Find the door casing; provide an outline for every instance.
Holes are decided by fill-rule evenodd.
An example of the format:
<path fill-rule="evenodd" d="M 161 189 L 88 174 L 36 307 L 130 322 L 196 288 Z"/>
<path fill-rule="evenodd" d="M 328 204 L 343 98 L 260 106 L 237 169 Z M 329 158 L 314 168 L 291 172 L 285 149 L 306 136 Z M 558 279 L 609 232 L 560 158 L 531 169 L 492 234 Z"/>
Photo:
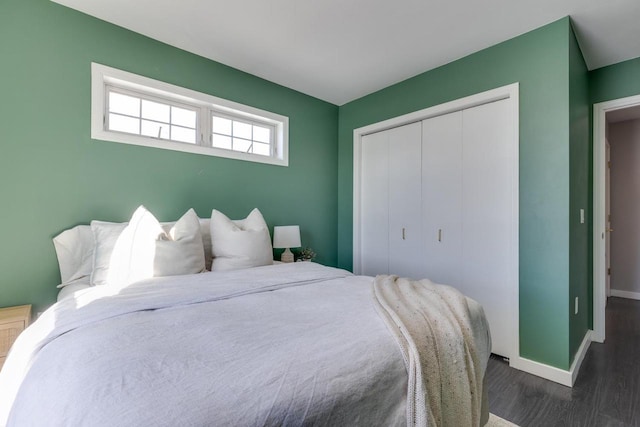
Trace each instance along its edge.
<path fill-rule="evenodd" d="M 606 156 L 606 113 L 640 105 L 640 95 L 637 95 L 594 104 L 593 109 L 593 146 L 594 150 L 593 163 L 593 295 L 593 332 L 591 339 L 597 342 L 604 342 L 606 337 L 605 330 L 605 313 L 607 293 L 606 284 L 607 267 L 606 262 L 606 241 L 605 237 L 607 232 L 606 209 L 606 197 L 607 193 L 606 182 L 607 161 Z"/>

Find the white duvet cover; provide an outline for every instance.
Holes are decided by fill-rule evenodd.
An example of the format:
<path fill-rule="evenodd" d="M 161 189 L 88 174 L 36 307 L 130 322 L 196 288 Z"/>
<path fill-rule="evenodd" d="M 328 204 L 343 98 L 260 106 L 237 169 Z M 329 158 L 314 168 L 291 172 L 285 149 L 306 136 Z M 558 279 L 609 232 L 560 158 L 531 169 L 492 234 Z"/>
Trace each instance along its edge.
<path fill-rule="evenodd" d="M 376 312 L 372 297 L 372 279 L 311 263 L 293 263 L 242 270 L 155 279 L 139 282 L 111 296 L 107 287 L 97 287 L 56 303 L 18 338 L 0 375 L 0 423 L 15 426 L 149 426 L 402 425 L 406 422 L 407 373 L 399 347 Z"/>

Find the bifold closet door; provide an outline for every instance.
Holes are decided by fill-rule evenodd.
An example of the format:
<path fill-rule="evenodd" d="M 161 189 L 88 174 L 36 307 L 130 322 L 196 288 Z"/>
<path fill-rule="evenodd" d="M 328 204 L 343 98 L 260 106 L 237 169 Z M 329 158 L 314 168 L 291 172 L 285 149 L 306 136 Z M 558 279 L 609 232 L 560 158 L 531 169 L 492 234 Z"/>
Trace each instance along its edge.
<path fill-rule="evenodd" d="M 421 123 L 418 122 L 364 136 L 361 147 L 361 213 L 360 233 L 361 273 L 365 275 L 392 274 L 420 279 L 424 273 L 423 262 L 421 207 Z"/>
<path fill-rule="evenodd" d="M 361 189 L 360 242 L 361 274 L 372 276 L 379 274 L 387 274 L 389 269 L 389 164 L 388 160 L 389 152 L 389 131 L 384 131 L 362 137 L 361 152 Z"/>
<path fill-rule="evenodd" d="M 415 278 L 428 278 L 435 282 L 451 285 L 483 305 L 492 336 L 492 352 L 509 358 L 518 345 L 514 341 L 514 297 L 517 290 L 517 188 L 517 139 L 513 139 L 512 101 L 505 99 L 430 118 L 419 122 L 365 136 L 361 138 L 360 229 L 360 273 L 365 275 L 392 274 Z"/>
<path fill-rule="evenodd" d="M 512 237 L 512 191 L 513 143 L 511 139 L 508 101 L 499 101 L 424 120 L 422 124 L 422 203 L 425 257 L 425 276 L 435 282 L 451 285 L 483 305 L 491 329 L 493 353 L 510 357 L 512 345 L 511 288 L 512 284 L 510 256 Z"/>
<path fill-rule="evenodd" d="M 462 209 L 462 233 L 463 239 L 461 264 L 463 277 L 461 291 L 482 304 L 490 326 L 492 338 L 492 352 L 507 357 L 512 353 L 513 342 L 511 307 L 513 302 L 511 298 L 513 282 L 511 277 L 512 225 L 513 190 L 512 175 L 513 159 L 515 147 L 511 137 L 511 123 L 508 101 L 502 100 L 463 110 L 463 149 L 462 162 L 463 178 Z"/>
<path fill-rule="evenodd" d="M 422 124 L 422 193 L 423 233 L 425 255 L 424 260 L 424 275 L 432 281 L 458 287 L 462 284 L 461 256 L 462 252 L 462 150 L 462 112 L 460 111 L 424 120 Z"/>
<path fill-rule="evenodd" d="M 389 130 L 389 178 L 389 273 L 412 278 L 419 279 L 424 277 L 423 248 L 422 240 L 421 165 L 421 123 L 417 122 Z"/>

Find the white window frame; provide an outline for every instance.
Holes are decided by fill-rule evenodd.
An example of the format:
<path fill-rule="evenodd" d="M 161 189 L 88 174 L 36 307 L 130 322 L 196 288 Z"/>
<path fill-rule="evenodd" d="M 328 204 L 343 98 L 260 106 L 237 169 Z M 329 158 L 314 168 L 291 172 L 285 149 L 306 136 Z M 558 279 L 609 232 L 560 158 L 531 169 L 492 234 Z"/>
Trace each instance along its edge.
<path fill-rule="evenodd" d="M 91 137 L 95 140 L 115 142 L 199 154 L 288 167 L 288 117 L 181 87 L 96 63 L 92 63 L 91 126 Z M 111 131 L 106 128 L 107 120 L 107 86 L 137 93 L 144 97 L 148 97 L 177 106 L 185 106 L 198 110 L 197 125 L 197 143 L 193 144 L 115 131 Z M 234 120 L 253 123 L 274 129 L 271 156 L 240 152 L 211 146 L 212 122 L 212 115 L 223 115 Z"/>

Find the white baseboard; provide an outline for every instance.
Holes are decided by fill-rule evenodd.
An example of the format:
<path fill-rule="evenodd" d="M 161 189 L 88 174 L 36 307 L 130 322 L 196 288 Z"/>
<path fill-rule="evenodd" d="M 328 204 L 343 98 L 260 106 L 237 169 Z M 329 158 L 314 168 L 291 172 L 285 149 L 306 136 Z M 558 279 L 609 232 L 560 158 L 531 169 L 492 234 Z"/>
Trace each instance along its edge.
<path fill-rule="evenodd" d="M 610 292 L 611 292 L 611 296 L 637 300 L 640 300 L 640 293 L 638 292 L 633 292 L 611 289 Z"/>
<path fill-rule="evenodd" d="M 592 331 L 588 330 L 577 352 L 569 371 L 547 365 L 524 358 L 520 357 L 510 359 L 510 366 L 526 372 L 569 387 L 573 387 L 583 361 L 591 342 L 591 337 Z"/>
<path fill-rule="evenodd" d="M 571 366 L 570 371 L 572 376 L 571 383 L 571 388 L 576 380 L 583 361 L 589 348 L 592 341 L 591 336 L 592 338 L 593 331 L 588 329 L 579 348 L 576 353 L 574 360 Z"/>

